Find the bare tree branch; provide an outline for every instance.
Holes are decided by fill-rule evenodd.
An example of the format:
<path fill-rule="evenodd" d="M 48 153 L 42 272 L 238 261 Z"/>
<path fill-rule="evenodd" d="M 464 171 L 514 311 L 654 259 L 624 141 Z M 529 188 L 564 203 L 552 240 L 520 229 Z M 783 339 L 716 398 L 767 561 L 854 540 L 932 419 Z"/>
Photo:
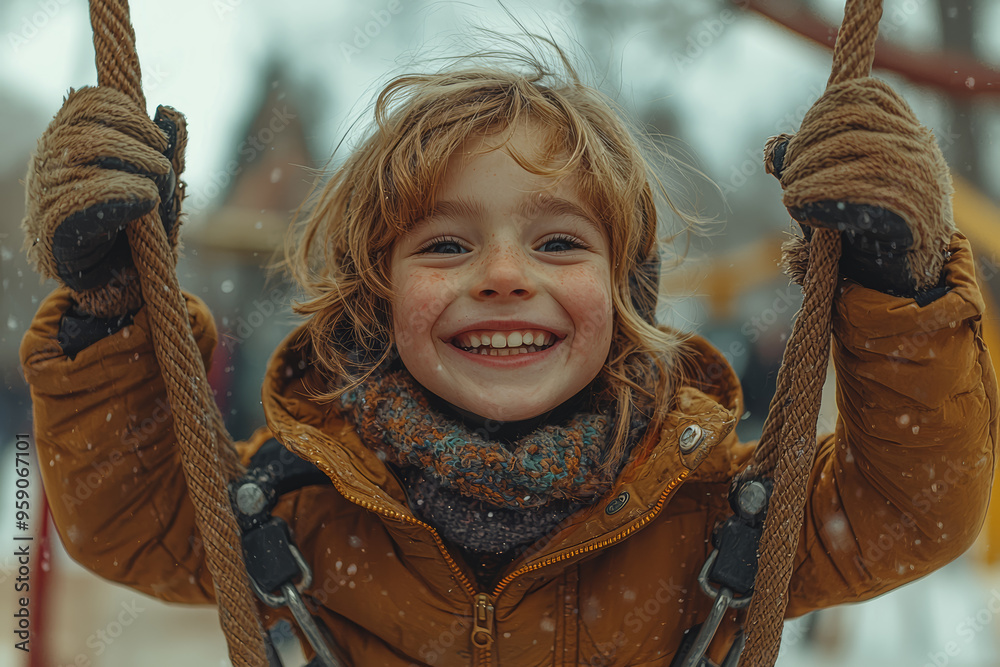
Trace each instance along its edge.
<path fill-rule="evenodd" d="M 1000 95 L 1000 71 L 970 56 L 951 52 L 919 52 L 897 46 L 880 37 L 876 47 L 874 67 L 894 72 L 917 84 L 934 88 L 940 93 L 953 98 L 965 99 L 982 95 Z M 733 4 L 743 9 L 753 11 L 783 27 L 822 46 L 832 49 L 838 32 L 836 27 L 832 26 L 799 3 L 782 0 L 732 0 Z"/>

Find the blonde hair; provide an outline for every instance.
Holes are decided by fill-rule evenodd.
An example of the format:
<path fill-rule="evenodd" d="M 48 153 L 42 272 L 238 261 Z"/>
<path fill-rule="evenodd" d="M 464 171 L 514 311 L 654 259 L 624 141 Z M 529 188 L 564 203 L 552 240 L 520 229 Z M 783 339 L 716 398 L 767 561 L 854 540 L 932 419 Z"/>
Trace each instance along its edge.
<path fill-rule="evenodd" d="M 308 318 L 306 326 L 316 365 L 328 376 L 338 380 L 317 398 L 332 400 L 364 381 L 375 369 L 393 356 L 391 258 L 394 241 L 431 209 L 449 157 L 468 136 L 498 133 L 528 119 L 550 129 L 562 162 L 553 166 L 553 151 L 543 151 L 543 164 L 532 163 L 526 156 L 511 155 L 524 169 L 541 176 L 577 176 L 580 192 L 605 223 L 612 259 L 614 326 L 610 353 L 600 374 L 592 405 L 618 406 L 618 420 L 608 448 L 606 466 L 615 465 L 626 448 L 632 420 L 637 409 L 650 420 L 648 433 L 657 433 L 668 408 L 680 339 L 678 333 L 647 322 L 636 308 L 654 312 L 658 290 L 659 248 L 656 205 L 650 181 L 681 221 L 696 222 L 675 208 L 640 146 L 645 134 L 631 131 L 612 100 L 582 82 L 563 50 L 548 38 L 531 35 L 554 49 L 564 72 L 562 76 L 533 54 L 498 54 L 517 61 L 524 71 L 494 66 L 446 67 L 435 73 L 397 76 L 380 92 L 374 106 L 374 124 L 364 140 L 311 196 L 306 215 L 293 229 L 286 242 L 286 264 L 307 299 L 294 305 L 294 311 Z M 490 52 L 487 59 L 496 61 L 498 53 Z"/>

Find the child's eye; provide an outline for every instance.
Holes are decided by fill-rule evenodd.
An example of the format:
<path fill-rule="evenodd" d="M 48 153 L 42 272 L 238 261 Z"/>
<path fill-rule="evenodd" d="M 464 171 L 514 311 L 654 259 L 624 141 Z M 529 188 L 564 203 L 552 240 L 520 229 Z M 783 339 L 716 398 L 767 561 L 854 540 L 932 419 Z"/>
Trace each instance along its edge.
<path fill-rule="evenodd" d="M 543 252 L 563 252 L 575 249 L 587 249 L 590 247 L 578 239 L 572 236 L 560 234 L 552 237 L 543 242 L 538 249 Z"/>
<path fill-rule="evenodd" d="M 417 252 L 419 254 L 460 254 L 467 251 L 456 238 L 452 237 L 443 236 L 432 239 L 422 246 Z"/>

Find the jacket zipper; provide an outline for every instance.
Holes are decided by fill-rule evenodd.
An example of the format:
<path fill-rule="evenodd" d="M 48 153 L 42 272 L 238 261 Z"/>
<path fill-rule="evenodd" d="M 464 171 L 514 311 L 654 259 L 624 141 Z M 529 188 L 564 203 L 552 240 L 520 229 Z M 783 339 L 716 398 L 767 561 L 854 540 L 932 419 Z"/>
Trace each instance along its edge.
<path fill-rule="evenodd" d="M 472 640 L 478 659 L 478 664 L 484 667 L 488 667 L 491 655 L 491 647 L 493 642 L 494 608 L 490 596 L 484 593 L 480 593 L 475 596 L 476 603 L 474 611 L 473 623 Z"/>
<path fill-rule="evenodd" d="M 665 488 L 653 509 L 641 519 L 608 539 L 517 570 L 503 578 L 496 586 L 492 596 L 477 591 L 461 570 L 448 551 L 436 530 L 428 524 L 412 517 L 385 508 L 347 493 L 334 472 L 322 461 L 313 461 L 317 466 L 324 469 L 337 491 L 346 499 L 365 509 L 393 519 L 420 526 L 428 531 L 460 586 L 468 593 L 474 604 L 472 638 L 473 648 L 473 663 L 479 667 L 489 667 L 491 660 L 491 650 L 494 639 L 494 602 L 505 588 L 515 579 L 524 574 L 570 558 L 615 544 L 647 524 L 659 514 L 668 496 L 687 476 L 689 471 L 683 470 Z"/>
<path fill-rule="evenodd" d="M 498 583 L 493 592 L 493 599 L 497 599 L 504 589 L 515 579 L 523 574 L 543 568 L 555 563 L 565 560 L 596 550 L 605 548 L 622 540 L 654 519 L 660 512 L 667 498 L 671 493 L 687 476 L 689 471 L 683 470 L 668 485 L 664 490 L 652 510 L 639 520 L 610 538 L 572 551 L 551 559 L 539 562 L 515 571 L 506 576 Z"/>
<path fill-rule="evenodd" d="M 313 460 L 314 464 L 324 470 L 338 492 L 347 500 L 365 509 L 399 521 L 422 527 L 428 531 L 460 586 L 466 591 L 474 604 L 472 637 L 474 665 L 489 666 L 493 635 L 494 609 L 491 598 L 485 593 L 479 592 L 469 581 L 448 551 L 436 530 L 428 524 L 417 519 L 383 507 L 349 494 L 342 486 L 336 474 L 324 462 Z"/>

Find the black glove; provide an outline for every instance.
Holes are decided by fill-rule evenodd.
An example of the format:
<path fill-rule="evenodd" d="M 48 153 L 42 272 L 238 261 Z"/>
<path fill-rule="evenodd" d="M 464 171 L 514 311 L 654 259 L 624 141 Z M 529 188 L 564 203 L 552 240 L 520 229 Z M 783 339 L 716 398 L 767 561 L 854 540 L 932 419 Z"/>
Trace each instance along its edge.
<path fill-rule="evenodd" d="M 124 200 L 101 201 L 75 212 L 61 222 L 53 234 L 52 249 L 59 278 L 70 288 L 79 291 L 104 286 L 126 267 L 132 265 L 131 252 L 124 231 L 128 223 L 149 213 L 157 202 L 141 196 Z M 180 203 L 175 196 L 177 176 L 169 163 L 166 173 L 159 174 L 146 171 L 120 157 L 98 157 L 91 163 L 97 166 L 138 175 L 152 180 L 156 186 L 160 219 L 169 238 L 175 226 Z M 168 146 L 161 152 L 168 162 L 173 158 L 176 146 L 177 128 L 175 122 L 164 116 L 160 106 L 153 121 L 168 138 Z"/>
<path fill-rule="evenodd" d="M 169 241 L 176 255 L 178 220 L 184 185 L 178 177 L 183 169 L 186 128 L 183 115 L 168 107 L 159 107 L 152 122 L 126 95 L 109 88 L 86 88 L 72 92 L 40 140 L 27 175 L 28 213 L 23 225 L 30 241 L 29 257 L 44 276 L 56 278 L 72 290 L 83 312 L 106 317 L 122 315 L 141 306 L 141 297 L 125 229 L 128 223 L 158 208 Z"/>
<path fill-rule="evenodd" d="M 802 227 L 808 242 L 814 226 L 842 232 L 841 274 L 866 287 L 898 296 L 913 298 L 924 305 L 946 293 L 941 267 L 946 259 L 946 247 L 954 230 L 950 202 L 951 191 L 950 174 L 931 132 L 921 126 L 905 102 L 885 83 L 871 78 L 841 83 L 828 89 L 807 114 L 799 134 L 773 138 L 767 148 L 767 169 L 781 181 L 787 211 Z"/>
<path fill-rule="evenodd" d="M 926 305 L 946 293 L 949 287 L 940 284 L 924 290 L 917 289 L 907 256 L 913 245 L 913 235 L 907 222 L 896 213 L 877 206 L 831 201 L 820 201 L 789 209 L 789 213 L 799 224 L 807 240 L 811 239 L 813 225 L 842 232 L 842 251 L 839 266 L 840 274 L 865 287 L 900 297 L 914 298 L 920 305 Z M 775 149 L 774 166 L 776 176 L 780 179 L 786 142 Z"/>

